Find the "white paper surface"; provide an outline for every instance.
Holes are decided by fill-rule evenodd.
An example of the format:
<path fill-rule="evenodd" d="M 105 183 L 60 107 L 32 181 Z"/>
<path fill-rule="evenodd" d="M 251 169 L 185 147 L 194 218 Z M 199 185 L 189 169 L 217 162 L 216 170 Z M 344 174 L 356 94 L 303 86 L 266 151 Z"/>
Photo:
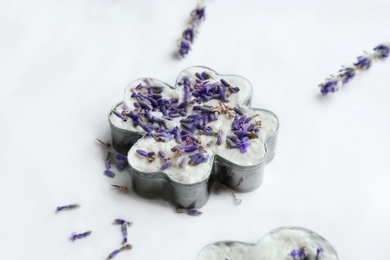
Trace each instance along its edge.
<path fill-rule="evenodd" d="M 116 259 L 193 259 L 206 244 L 221 240 L 237 240 L 253 244 L 269 231 L 280 226 L 293 225 L 309 228 L 323 236 L 335 245 L 341 259 L 386 259 L 390 213 L 390 164 L 388 159 L 390 154 L 390 60 L 375 63 L 370 70 L 357 76 L 337 94 L 321 97 L 317 86 L 330 74 L 336 74 L 341 65 L 350 65 L 364 50 L 369 51 L 380 43 L 390 41 L 388 30 L 390 2 L 384 0 L 306 1 L 206 0 L 206 18 L 190 53 L 184 60 L 173 59 L 175 46 L 197 1 L 127 1 L 91 0 L 79 1 L 16 0 L 0 2 L 0 73 L 1 95 L 0 158 L 2 179 L 0 183 L 0 242 L 3 259 L 104 259 L 115 249 L 120 248 L 122 237 L 120 227 L 111 223 L 116 218 L 125 218 L 135 222 L 129 230 L 129 241 L 135 247 L 118 255 Z M 145 200 L 130 192 L 126 196 L 111 189 L 110 184 L 131 185 L 129 175 L 119 172 L 114 180 L 104 176 L 104 151 L 96 142 L 96 137 L 107 141 L 110 135 L 107 114 L 110 108 L 121 100 L 126 83 L 141 77 L 154 77 L 173 85 L 179 72 L 192 65 L 204 65 L 222 74 L 236 74 L 246 77 L 254 86 L 253 106 L 274 111 L 281 121 L 276 158 L 266 168 L 266 178 L 262 187 L 255 192 L 236 195 L 244 201 L 236 206 L 228 189 L 212 195 L 199 218 L 174 213 L 174 208 L 162 201 Z M 81 208 L 71 211 L 55 213 L 56 206 L 80 202 Z M 69 239 L 72 232 L 82 232 L 92 230 L 92 236 L 73 242 Z"/>

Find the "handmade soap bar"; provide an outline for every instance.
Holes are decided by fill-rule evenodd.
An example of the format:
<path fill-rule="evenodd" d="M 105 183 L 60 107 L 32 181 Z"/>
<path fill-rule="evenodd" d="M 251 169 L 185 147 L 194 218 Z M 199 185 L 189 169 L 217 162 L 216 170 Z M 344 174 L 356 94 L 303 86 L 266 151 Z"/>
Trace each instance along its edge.
<path fill-rule="evenodd" d="M 130 149 L 127 155 L 134 182 L 141 181 L 138 185 L 133 182 L 136 192 L 139 191 L 145 197 L 161 197 L 155 189 L 148 194 L 140 186 L 161 189 L 161 185 L 146 184 L 133 175 L 141 175 L 143 180 L 147 178 L 163 179 L 167 182 L 186 185 L 205 183 L 206 187 L 212 171 L 216 180 L 232 188 L 242 191 L 250 191 L 261 185 L 263 166 L 273 158 L 277 132 L 279 125 L 277 117 L 270 111 L 248 107 L 251 101 L 252 93 L 252 88 L 250 83 L 242 77 L 229 75 L 219 75 L 213 70 L 203 67 L 191 67 L 180 74 L 174 88 L 159 80 L 147 78 L 134 81 L 126 87 L 124 100 L 111 111 L 109 118 L 111 125 L 114 147 L 121 152 L 126 152 Z M 178 195 L 173 194 L 161 196 L 169 201 L 173 202 Z M 164 190 L 169 185 L 164 184 Z M 191 202 L 199 205 L 195 200 Z"/>

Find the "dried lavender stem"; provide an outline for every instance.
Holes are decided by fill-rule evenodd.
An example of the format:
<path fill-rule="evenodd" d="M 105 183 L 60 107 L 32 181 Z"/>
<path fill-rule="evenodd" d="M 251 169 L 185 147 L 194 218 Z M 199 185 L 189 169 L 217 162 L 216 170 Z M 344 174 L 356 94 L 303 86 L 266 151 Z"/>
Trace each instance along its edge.
<path fill-rule="evenodd" d="M 364 55 L 357 58 L 357 62 L 353 63 L 353 65 L 342 68 L 337 75 L 332 75 L 324 80 L 326 81 L 318 86 L 322 89 L 320 90 L 322 95 L 326 95 L 331 92 L 333 93 L 339 90 L 343 85 L 347 83 L 352 79 L 353 79 L 355 75 L 361 71 L 368 70 L 371 66 L 373 61 L 382 60 L 388 57 L 389 55 L 390 44 L 380 44 L 374 48 L 372 53 L 365 53 Z"/>

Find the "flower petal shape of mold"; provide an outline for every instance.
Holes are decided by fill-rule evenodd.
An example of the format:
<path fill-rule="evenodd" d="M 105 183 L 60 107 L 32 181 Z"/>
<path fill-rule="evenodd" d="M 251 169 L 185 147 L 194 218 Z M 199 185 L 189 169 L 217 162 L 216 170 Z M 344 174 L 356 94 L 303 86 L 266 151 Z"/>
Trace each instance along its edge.
<path fill-rule="evenodd" d="M 112 108 L 109 114 L 113 146 L 119 152 L 127 155 L 132 177 L 133 189 L 139 196 L 152 199 L 161 198 L 178 207 L 187 208 L 200 208 L 207 202 L 211 185 L 217 181 L 238 192 L 249 192 L 259 188 L 263 181 L 264 166 L 274 158 L 279 122 L 277 116 L 268 110 L 250 107 L 253 89 L 249 81 L 242 77 L 234 75 L 220 75 L 206 67 L 196 66 L 187 69 L 180 73 L 174 88 L 158 79 L 144 78 L 132 82 L 126 87 L 123 101 Z"/>

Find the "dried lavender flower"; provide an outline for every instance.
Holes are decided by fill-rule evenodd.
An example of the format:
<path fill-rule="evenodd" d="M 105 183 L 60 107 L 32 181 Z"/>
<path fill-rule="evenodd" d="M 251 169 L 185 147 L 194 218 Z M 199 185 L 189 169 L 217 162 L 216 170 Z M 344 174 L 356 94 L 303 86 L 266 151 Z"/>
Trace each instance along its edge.
<path fill-rule="evenodd" d="M 111 259 L 113 258 L 119 253 L 125 250 L 129 250 L 132 249 L 132 245 L 130 244 L 126 244 L 124 245 L 120 248 L 115 250 L 109 255 L 107 259 Z"/>
<path fill-rule="evenodd" d="M 75 241 L 77 239 L 83 238 L 89 236 L 92 232 L 93 231 L 89 231 L 82 233 L 78 234 L 74 232 L 71 235 L 71 240 Z"/>
<path fill-rule="evenodd" d="M 69 204 L 67 205 L 61 206 L 57 206 L 56 211 L 60 211 L 65 210 L 79 208 L 80 206 L 80 204 Z"/>
<path fill-rule="evenodd" d="M 105 175 L 109 177 L 114 178 L 115 177 L 115 173 L 113 171 L 106 169 L 104 172 Z"/>
<path fill-rule="evenodd" d="M 369 69 L 374 61 L 379 60 L 386 59 L 389 55 L 390 44 L 381 44 L 372 49 L 375 51 L 372 53 L 366 53 L 365 55 L 357 57 L 357 62 L 353 63 L 353 65 L 346 67 L 342 68 L 337 75 L 331 75 L 331 77 L 326 79 L 325 81 L 319 85 L 322 95 L 326 95 L 331 92 L 333 93 L 339 90 L 342 86 L 350 81 L 358 72 Z"/>

